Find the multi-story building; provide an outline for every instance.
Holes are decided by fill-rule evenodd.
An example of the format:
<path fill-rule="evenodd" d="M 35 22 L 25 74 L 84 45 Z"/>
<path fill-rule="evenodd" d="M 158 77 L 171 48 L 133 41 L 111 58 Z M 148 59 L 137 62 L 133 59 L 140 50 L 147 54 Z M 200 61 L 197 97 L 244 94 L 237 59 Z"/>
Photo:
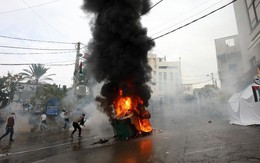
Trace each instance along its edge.
<path fill-rule="evenodd" d="M 151 81 L 150 86 L 151 87 L 153 96 L 157 96 L 156 82 L 156 78 L 157 62 L 157 56 L 154 54 L 149 54 L 148 57 L 148 62 L 152 69 L 151 75 L 152 77 Z"/>
<path fill-rule="evenodd" d="M 218 72 L 221 84 L 222 89 L 230 92 L 234 92 L 238 90 L 239 88 L 239 77 L 242 75 L 243 71 L 242 56 L 240 48 L 238 35 L 233 35 L 235 36 L 230 36 L 222 38 L 216 39 L 215 40 L 215 44 L 217 60 Z"/>
<path fill-rule="evenodd" d="M 260 66 L 260 1 L 258 0 L 239 0 L 234 3 L 234 8 L 236 20 L 238 31 L 239 42 L 241 50 L 243 67 L 243 74 L 239 79 L 241 89 L 249 84 L 253 82 L 253 79 L 256 74 Z"/>
<path fill-rule="evenodd" d="M 174 97 L 174 95 L 176 95 L 180 93 L 181 89 L 181 75 L 180 62 L 166 61 L 166 57 L 161 58 L 151 53 L 148 57 L 149 63 L 153 70 L 152 73 L 152 82 L 153 96 L 162 97 Z"/>

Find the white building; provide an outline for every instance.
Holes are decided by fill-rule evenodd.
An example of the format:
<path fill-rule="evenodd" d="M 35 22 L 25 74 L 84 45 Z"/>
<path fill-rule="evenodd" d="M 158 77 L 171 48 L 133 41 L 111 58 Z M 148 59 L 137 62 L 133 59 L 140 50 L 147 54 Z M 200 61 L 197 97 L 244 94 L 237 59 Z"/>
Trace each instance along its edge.
<path fill-rule="evenodd" d="M 152 96 L 163 97 L 173 97 L 181 92 L 181 74 L 180 63 L 178 62 L 168 61 L 167 62 L 165 57 L 163 58 L 158 57 L 154 54 L 149 54 L 148 57 L 149 63 L 153 70 L 152 73 L 152 85 L 151 85 L 153 92 Z"/>
<path fill-rule="evenodd" d="M 239 80 L 241 87 L 241 89 L 245 88 L 247 85 L 253 82 L 253 77 L 257 74 L 257 70 L 260 66 L 260 1 L 258 0 L 240 0 L 233 3 L 237 25 L 238 31 L 239 41 L 241 49 L 242 58 L 243 66 L 243 74 L 240 78 Z"/>

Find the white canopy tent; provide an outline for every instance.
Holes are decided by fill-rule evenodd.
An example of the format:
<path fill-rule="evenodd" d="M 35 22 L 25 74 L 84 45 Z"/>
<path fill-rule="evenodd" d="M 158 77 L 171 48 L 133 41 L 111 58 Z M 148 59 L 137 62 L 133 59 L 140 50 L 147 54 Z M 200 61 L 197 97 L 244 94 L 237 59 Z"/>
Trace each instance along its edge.
<path fill-rule="evenodd" d="M 258 86 L 254 84 L 252 84 L 240 92 L 236 93 L 234 93 L 228 101 L 231 107 L 228 108 L 229 116 L 230 120 L 230 124 L 245 125 L 247 125 L 260 124 L 260 107 L 259 90 L 257 90 L 253 91 L 252 86 Z"/>

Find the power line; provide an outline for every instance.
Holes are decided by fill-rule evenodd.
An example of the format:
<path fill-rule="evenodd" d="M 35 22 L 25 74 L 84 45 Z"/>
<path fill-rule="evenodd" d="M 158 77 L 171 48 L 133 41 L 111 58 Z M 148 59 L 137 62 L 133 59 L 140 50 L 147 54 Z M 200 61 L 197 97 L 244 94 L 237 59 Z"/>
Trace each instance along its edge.
<path fill-rule="evenodd" d="M 210 15 L 221 9 L 222 9 L 231 4 L 235 2 L 236 1 L 238 0 L 234 0 L 229 3 L 215 10 L 211 11 L 211 12 L 196 19 L 190 22 L 175 29 L 165 33 L 157 37 L 153 38 L 152 39 L 152 40 L 156 40 L 157 39 L 165 36 L 178 30 L 191 24 L 197 21 Z"/>
<path fill-rule="evenodd" d="M 73 65 L 74 67 L 74 63 L 69 63 L 67 64 L 44 64 L 47 66 L 69 66 Z"/>
<path fill-rule="evenodd" d="M 58 50 L 62 51 L 67 50 L 72 51 L 76 49 L 58 49 L 44 48 L 37 48 L 33 47 L 35 48 L 26 47 L 12 46 L 10 46 L 0 45 L 0 47 L 5 48 L 19 49 L 23 49 L 36 50 L 50 50 L 57 51 L 55 50 L 60 51 Z"/>
<path fill-rule="evenodd" d="M 25 2 L 27 1 L 23 0 L 24 4 L 29 8 L 30 8 L 33 13 L 41 20 L 56 32 L 63 36 L 64 37 L 65 37 L 71 40 L 71 39 L 60 32 L 50 24 L 44 19 L 36 12 L 35 12 L 33 8 L 32 9 L 30 5 L 27 5 L 29 4 Z"/>
<path fill-rule="evenodd" d="M 16 66 L 27 65 L 38 64 L 50 66 L 67 66 L 74 65 L 74 63 L 60 64 L 55 64 L 41 63 L 25 63 L 11 64 L 0 63 L 1 66 Z"/>
<path fill-rule="evenodd" d="M 147 10 L 141 14 L 141 16 L 145 14 L 151 10 L 153 8 L 163 1 L 164 0 L 161 0 L 152 6 Z"/>
<path fill-rule="evenodd" d="M 210 74 L 211 73 L 208 73 L 204 75 L 184 75 L 181 77 L 204 77 Z M 216 72 L 214 73 L 212 74 L 219 74 Z"/>
<path fill-rule="evenodd" d="M 15 12 L 29 9 L 28 6 L 27 8 L 15 9 L 17 10 L 4 11 L 0 12 L 0 14 L 5 14 Z M 30 7 L 32 8 L 37 7 L 49 4 L 54 3 L 60 0 L 53 0 L 55 1 L 45 2 L 47 3 L 43 3 L 36 5 Z"/>
<path fill-rule="evenodd" d="M 41 42 L 50 43 L 65 44 L 77 44 L 75 43 L 70 42 L 66 42 L 52 41 L 43 40 L 31 39 L 21 38 L 8 36 L 0 35 L 0 37 L 10 39 L 20 40 L 25 41 Z"/>
<path fill-rule="evenodd" d="M 203 10 L 197 13 L 196 14 L 189 17 L 185 19 L 180 21 L 175 24 L 160 31 L 153 34 L 151 35 L 153 36 L 169 29 L 187 20 L 188 20 L 193 17 L 201 13 L 214 6 L 223 1 L 224 0 L 221 0 L 219 1 Z M 197 8 L 197 7 L 192 8 L 194 9 L 188 10 L 189 11 L 176 17 L 177 18 L 187 13 L 192 11 L 193 10 Z M 201 6 L 200 4 L 199 6 Z"/>
<path fill-rule="evenodd" d="M 33 53 L 24 53 L 16 52 L 18 53 L 14 52 L 0 52 L 0 56 L 1 54 L 8 55 L 31 55 L 46 54 L 62 54 L 75 53 L 76 50 L 72 50 L 74 51 L 70 51 L 58 52 L 47 52 Z"/>
<path fill-rule="evenodd" d="M 184 83 L 186 84 L 195 85 L 205 83 L 213 80 L 209 79 L 209 80 L 195 83 Z"/>
<path fill-rule="evenodd" d="M 163 25 L 168 23 L 172 20 L 180 17 L 196 9 L 204 4 L 207 4 L 204 2 L 202 3 L 200 3 L 200 4 L 196 6 L 191 9 L 189 9 L 185 11 L 174 17 L 170 18 L 166 21 L 163 22 L 163 23 L 155 25 L 149 28 L 152 30 L 154 28 L 156 28 Z M 209 2 L 211 0 L 208 0 L 205 2 Z"/>

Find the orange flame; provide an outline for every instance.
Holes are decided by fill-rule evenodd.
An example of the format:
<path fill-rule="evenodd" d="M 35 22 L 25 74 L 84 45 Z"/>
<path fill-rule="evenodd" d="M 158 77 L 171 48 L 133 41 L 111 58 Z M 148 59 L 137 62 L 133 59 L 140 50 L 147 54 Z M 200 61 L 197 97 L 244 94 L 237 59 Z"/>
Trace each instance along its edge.
<path fill-rule="evenodd" d="M 115 111 L 117 117 L 120 117 L 125 116 L 129 109 L 130 111 L 132 103 L 132 102 L 130 97 L 122 97 L 118 99 L 116 103 L 114 103 L 114 107 L 116 108 Z"/>
<path fill-rule="evenodd" d="M 129 116 L 131 117 L 131 120 L 136 129 L 140 132 L 151 132 L 152 130 L 151 124 L 148 119 L 147 114 L 149 114 L 148 111 L 145 110 L 144 111 L 144 107 L 140 108 L 137 107 L 139 103 L 140 104 L 143 105 L 143 101 L 138 97 L 123 97 L 122 94 L 123 93 L 121 89 L 118 96 L 113 102 L 115 110 L 115 114 L 116 118 L 123 118 Z M 139 110 L 142 109 L 143 109 L 143 110 Z"/>

